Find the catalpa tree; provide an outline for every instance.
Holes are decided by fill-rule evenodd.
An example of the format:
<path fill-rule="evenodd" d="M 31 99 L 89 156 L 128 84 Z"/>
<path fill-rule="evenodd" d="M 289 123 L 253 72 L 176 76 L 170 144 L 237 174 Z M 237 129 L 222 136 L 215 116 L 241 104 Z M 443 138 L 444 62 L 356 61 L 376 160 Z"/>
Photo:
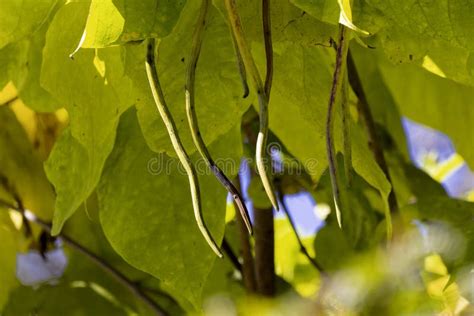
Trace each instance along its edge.
<path fill-rule="evenodd" d="M 474 214 L 473 195 L 449 196 L 434 173 L 411 160 L 402 121 L 408 119 L 446 133 L 455 145 L 457 161 L 474 167 L 474 2 L 469 0 L 199 0 L 40 0 L 3 0 L 0 4 L 0 259 L 0 315 L 470 315 L 474 314 Z M 302 234 L 301 226 L 318 218 L 319 225 Z M 302 207 L 302 195 L 317 203 L 313 210 Z M 438 172 L 449 174 L 453 164 L 438 166 Z"/>

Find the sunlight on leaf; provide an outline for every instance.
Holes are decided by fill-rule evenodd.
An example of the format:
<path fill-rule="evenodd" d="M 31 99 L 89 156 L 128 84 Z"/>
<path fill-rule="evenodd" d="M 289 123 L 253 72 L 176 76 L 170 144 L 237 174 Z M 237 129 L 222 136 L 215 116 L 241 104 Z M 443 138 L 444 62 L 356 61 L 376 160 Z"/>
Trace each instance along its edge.
<path fill-rule="evenodd" d="M 351 0 L 338 0 L 340 11 L 339 23 L 340 23 L 351 29 L 364 35 L 369 35 L 369 33 L 368 32 L 361 29 L 354 25 L 352 21 L 352 15 Z"/>

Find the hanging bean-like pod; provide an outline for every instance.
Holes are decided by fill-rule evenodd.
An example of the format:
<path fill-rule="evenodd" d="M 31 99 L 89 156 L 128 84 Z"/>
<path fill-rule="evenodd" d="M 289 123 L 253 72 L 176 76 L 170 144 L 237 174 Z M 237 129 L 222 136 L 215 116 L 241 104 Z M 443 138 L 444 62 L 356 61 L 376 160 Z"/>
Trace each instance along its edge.
<path fill-rule="evenodd" d="M 251 78 L 258 97 L 259 105 L 259 121 L 260 125 L 256 143 L 256 161 L 257 169 L 267 195 L 274 208 L 277 210 L 279 208 L 272 181 L 269 173 L 271 168 L 266 168 L 270 161 L 266 155 L 266 146 L 268 134 L 268 103 L 269 99 L 266 93 L 265 88 L 244 36 L 241 22 L 236 5 L 235 0 L 225 0 L 225 4 L 234 38 L 246 69 Z"/>
<path fill-rule="evenodd" d="M 233 197 L 250 234 L 252 234 L 252 227 L 246 206 L 240 193 L 213 160 L 206 146 L 199 129 L 198 121 L 195 109 L 195 74 L 201 48 L 205 26 L 207 13 L 209 8 L 210 0 L 202 0 L 201 8 L 200 12 L 193 35 L 191 53 L 187 66 L 185 92 L 187 117 L 191 132 L 193 141 L 199 153 L 215 176 L 225 188 Z"/>
<path fill-rule="evenodd" d="M 155 39 L 149 39 L 148 42 L 146 64 L 146 70 L 150 86 L 157 108 L 169 134 L 173 147 L 177 155 L 187 174 L 190 187 L 195 218 L 200 231 L 211 248 L 219 257 L 223 256 L 217 244 L 214 240 L 205 224 L 202 216 L 202 212 L 198 177 L 194 167 L 182 144 L 178 134 L 177 128 L 165 101 L 164 95 L 160 84 L 155 62 L 155 52 L 156 48 Z"/>
<path fill-rule="evenodd" d="M 329 101 L 326 124 L 326 145 L 330 176 L 331 180 L 333 195 L 336 211 L 337 220 L 340 227 L 342 227 L 342 221 L 340 209 L 341 209 L 341 204 L 340 187 L 337 175 L 337 167 L 336 154 L 334 142 L 334 126 L 335 106 L 339 92 L 341 88 L 344 76 L 345 62 L 348 50 L 348 45 L 346 39 L 346 27 L 341 24 L 339 30 L 339 38 L 336 55 L 336 61 Z"/>

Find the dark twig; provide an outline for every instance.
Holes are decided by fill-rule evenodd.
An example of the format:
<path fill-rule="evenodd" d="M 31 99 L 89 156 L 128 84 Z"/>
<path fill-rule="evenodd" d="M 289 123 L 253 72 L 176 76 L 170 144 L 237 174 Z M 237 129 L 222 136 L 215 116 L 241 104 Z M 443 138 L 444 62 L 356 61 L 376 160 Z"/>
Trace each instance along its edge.
<path fill-rule="evenodd" d="M 274 249 L 274 224 L 272 207 L 261 209 L 254 206 L 254 227 L 255 249 L 255 262 L 254 260 L 256 288 L 258 294 L 268 296 L 273 296 L 275 292 L 275 256 Z M 256 136 L 252 127 L 254 121 L 250 121 L 241 126 L 251 148 L 254 147 L 258 137 Z M 257 172 L 251 167 L 251 177 L 255 177 Z"/>
<path fill-rule="evenodd" d="M 240 249 L 242 257 L 242 276 L 245 288 L 246 288 L 247 292 L 253 293 L 256 292 L 256 288 L 255 268 L 253 255 L 249 237 L 247 233 L 246 226 L 241 217 L 237 216 L 236 218 L 239 229 L 240 245 Z M 234 182 L 235 187 L 241 192 L 240 178 L 237 176 Z"/>
<path fill-rule="evenodd" d="M 263 295 L 272 296 L 275 294 L 275 267 L 274 222 L 272 209 L 259 209 L 254 207 L 256 233 L 255 240 L 255 244 L 256 262 L 255 267 L 258 292 Z M 264 93 L 267 99 L 267 107 L 270 97 L 273 75 L 273 51 L 271 33 L 270 5 L 269 0 L 262 0 L 262 17 L 264 38 L 266 61 L 266 73 L 264 85 Z M 272 201 L 276 210 L 278 210 L 278 201 Z"/>
<path fill-rule="evenodd" d="M 377 163 L 385 175 L 387 179 L 392 186 L 392 189 L 388 197 L 388 201 L 390 213 L 398 213 L 398 205 L 387 164 L 384 155 L 382 146 L 380 141 L 378 138 L 375 124 L 369 105 L 366 95 L 363 89 L 359 74 L 358 73 L 351 52 L 349 51 L 347 59 L 347 65 L 349 81 L 352 88 L 359 100 L 358 104 L 359 110 L 365 124 L 369 141 L 369 146 Z"/>
<path fill-rule="evenodd" d="M 267 296 L 273 296 L 275 293 L 275 274 L 274 227 L 273 211 L 271 207 L 262 209 L 254 207 L 255 227 L 255 269 L 258 293 Z"/>
<path fill-rule="evenodd" d="M 61 233 L 57 236 L 67 245 L 85 256 L 110 275 L 130 291 L 134 295 L 141 300 L 153 310 L 155 314 L 163 316 L 168 315 L 166 311 L 141 290 L 138 284 L 135 283 L 129 279 L 123 274 L 112 266 L 107 262 L 74 240 L 63 233 Z M 27 220 L 36 224 L 49 233 L 51 233 L 51 224 L 48 223 L 27 210 L 22 210 L 8 202 L 0 200 L 0 206 L 13 210 L 25 215 Z"/>
<path fill-rule="evenodd" d="M 281 205 L 281 208 L 286 215 L 291 226 L 298 243 L 300 247 L 300 250 L 305 256 L 308 260 L 321 274 L 326 275 L 325 271 L 324 270 L 320 264 L 318 263 L 316 259 L 311 256 L 306 248 L 303 243 L 299 235 L 293 218 L 287 207 L 286 203 L 284 201 L 284 197 L 282 193 L 281 189 L 278 185 L 277 188 L 277 192 L 279 197 L 279 201 Z"/>
<path fill-rule="evenodd" d="M 222 249 L 227 256 L 234 267 L 237 270 L 242 273 L 242 266 L 227 240 L 224 237 L 222 244 Z"/>
<path fill-rule="evenodd" d="M 0 174 L 0 185 L 4 188 L 6 192 L 8 192 L 16 203 L 18 204 L 17 209 L 20 210 L 25 231 L 25 236 L 28 237 L 32 235 L 32 229 L 22 210 L 24 210 L 23 202 L 22 201 L 19 197 L 18 193 L 11 183 L 9 182 L 7 177 L 2 174 Z"/>

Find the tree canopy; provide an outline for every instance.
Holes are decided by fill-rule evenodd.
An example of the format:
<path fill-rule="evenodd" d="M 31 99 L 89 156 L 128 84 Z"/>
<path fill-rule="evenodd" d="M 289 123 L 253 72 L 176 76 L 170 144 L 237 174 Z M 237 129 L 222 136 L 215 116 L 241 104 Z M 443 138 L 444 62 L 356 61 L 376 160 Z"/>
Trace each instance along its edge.
<path fill-rule="evenodd" d="M 234 314 L 331 315 L 469 315 L 474 312 L 474 205 L 471 197 L 450 197 L 438 181 L 413 165 L 401 119 L 406 118 L 446 133 L 467 165 L 474 168 L 474 2 L 467 0 L 211 0 L 88 0 L 4 0 L 0 5 L 0 260 L 0 315 L 127 315 Z M 284 198 L 303 191 L 312 196 L 320 209 L 331 209 L 321 229 L 308 236 L 300 236 Z M 38 253 L 44 262 L 27 270 L 35 277 L 42 266 L 54 276 L 26 285 L 19 267 L 28 261 L 26 253 Z M 54 274 L 59 268 L 51 253 L 59 248 L 67 257 L 64 273 Z M 241 184 L 243 167 L 247 166 L 248 193 Z M 248 207 L 251 211 L 252 227 L 248 224 Z"/>

